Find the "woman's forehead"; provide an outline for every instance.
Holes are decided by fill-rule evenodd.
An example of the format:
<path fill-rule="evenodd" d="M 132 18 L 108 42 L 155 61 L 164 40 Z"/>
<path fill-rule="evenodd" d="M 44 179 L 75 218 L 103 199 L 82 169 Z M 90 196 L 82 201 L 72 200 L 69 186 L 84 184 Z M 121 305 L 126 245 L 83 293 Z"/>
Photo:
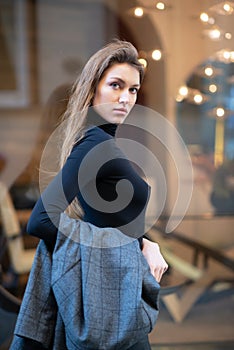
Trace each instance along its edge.
<path fill-rule="evenodd" d="M 140 74 L 137 68 L 128 63 L 115 63 L 109 67 L 104 73 L 102 77 L 103 79 L 111 77 L 116 78 L 120 78 L 126 80 L 126 79 L 129 80 L 133 81 L 134 84 L 139 84 L 140 78 Z"/>

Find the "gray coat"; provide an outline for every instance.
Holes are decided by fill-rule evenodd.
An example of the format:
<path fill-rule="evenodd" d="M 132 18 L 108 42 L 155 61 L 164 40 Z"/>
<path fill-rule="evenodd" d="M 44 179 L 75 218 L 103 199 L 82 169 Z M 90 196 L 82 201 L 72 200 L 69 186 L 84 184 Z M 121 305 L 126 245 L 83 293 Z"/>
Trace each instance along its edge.
<path fill-rule="evenodd" d="M 110 228 L 100 228 L 80 220 L 74 220 L 62 214 L 55 248 L 53 254 L 50 254 L 44 242 L 40 241 L 37 250 L 15 329 L 15 335 L 10 350 L 25 350 L 23 343 L 25 337 L 41 343 L 46 349 L 61 350 L 98 350 L 127 349 L 151 331 L 155 325 L 158 314 L 158 301 L 159 285 L 151 274 L 149 267 L 140 249 L 138 241 L 122 234 L 118 229 Z"/>

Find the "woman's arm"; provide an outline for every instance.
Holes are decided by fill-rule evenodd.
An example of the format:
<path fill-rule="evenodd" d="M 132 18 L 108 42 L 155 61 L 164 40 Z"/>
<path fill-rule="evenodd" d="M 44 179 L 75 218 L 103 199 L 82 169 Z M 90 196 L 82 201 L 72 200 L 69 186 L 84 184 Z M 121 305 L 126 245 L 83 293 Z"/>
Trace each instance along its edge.
<path fill-rule="evenodd" d="M 158 244 L 149 240 L 145 238 L 143 238 L 142 247 L 142 252 L 148 263 L 152 274 L 159 283 L 161 279 L 161 278 L 168 268 L 168 265 L 162 255 L 160 251 L 160 248 Z"/>
<path fill-rule="evenodd" d="M 97 140 L 96 134 L 91 130 L 74 148 L 71 154 L 68 158 L 63 168 L 55 177 L 41 195 L 33 209 L 27 226 L 27 231 L 28 233 L 46 241 L 50 243 L 56 241 L 58 227 L 60 219 L 60 215 L 68 206 L 77 195 L 79 191 L 78 174 L 81 162 L 86 155 L 100 140 Z"/>

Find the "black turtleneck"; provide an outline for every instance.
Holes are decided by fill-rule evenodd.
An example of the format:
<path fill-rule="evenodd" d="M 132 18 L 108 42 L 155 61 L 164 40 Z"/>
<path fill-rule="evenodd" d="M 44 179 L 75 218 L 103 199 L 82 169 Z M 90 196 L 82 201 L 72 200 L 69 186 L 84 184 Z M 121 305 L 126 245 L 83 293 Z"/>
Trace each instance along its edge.
<path fill-rule="evenodd" d="M 83 210 L 83 220 L 91 223 L 99 227 L 117 227 L 123 232 L 139 239 L 144 235 L 144 216 L 149 194 L 149 187 L 136 172 L 128 160 L 122 152 L 117 146 L 114 137 L 118 125 L 108 123 L 98 120 L 98 123 L 90 123 L 83 138 L 77 142 L 62 169 L 47 187 L 37 202 L 32 212 L 27 228 L 28 233 L 43 239 L 50 245 L 55 243 L 60 215 L 76 196 Z M 119 203 L 112 207 L 110 206 L 120 199 Z"/>

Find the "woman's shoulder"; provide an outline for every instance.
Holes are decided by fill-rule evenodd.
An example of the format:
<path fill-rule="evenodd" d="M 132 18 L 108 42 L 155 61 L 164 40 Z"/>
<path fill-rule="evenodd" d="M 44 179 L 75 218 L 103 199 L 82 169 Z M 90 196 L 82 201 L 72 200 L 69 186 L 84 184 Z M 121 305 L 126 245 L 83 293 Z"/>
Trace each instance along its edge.
<path fill-rule="evenodd" d="M 90 149 L 91 148 L 105 141 L 113 139 L 110 135 L 100 128 L 96 126 L 92 127 L 91 127 L 86 130 L 82 138 L 77 142 L 73 148 L 73 152 L 74 151 L 82 147 L 86 147 Z"/>
<path fill-rule="evenodd" d="M 111 135 L 107 134 L 109 133 L 107 132 L 100 127 L 96 126 L 92 126 L 88 128 L 85 133 L 85 136 L 90 138 L 90 137 L 92 138 L 93 136 L 98 137 L 102 140 L 110 139 L 112 138 Z"/>

